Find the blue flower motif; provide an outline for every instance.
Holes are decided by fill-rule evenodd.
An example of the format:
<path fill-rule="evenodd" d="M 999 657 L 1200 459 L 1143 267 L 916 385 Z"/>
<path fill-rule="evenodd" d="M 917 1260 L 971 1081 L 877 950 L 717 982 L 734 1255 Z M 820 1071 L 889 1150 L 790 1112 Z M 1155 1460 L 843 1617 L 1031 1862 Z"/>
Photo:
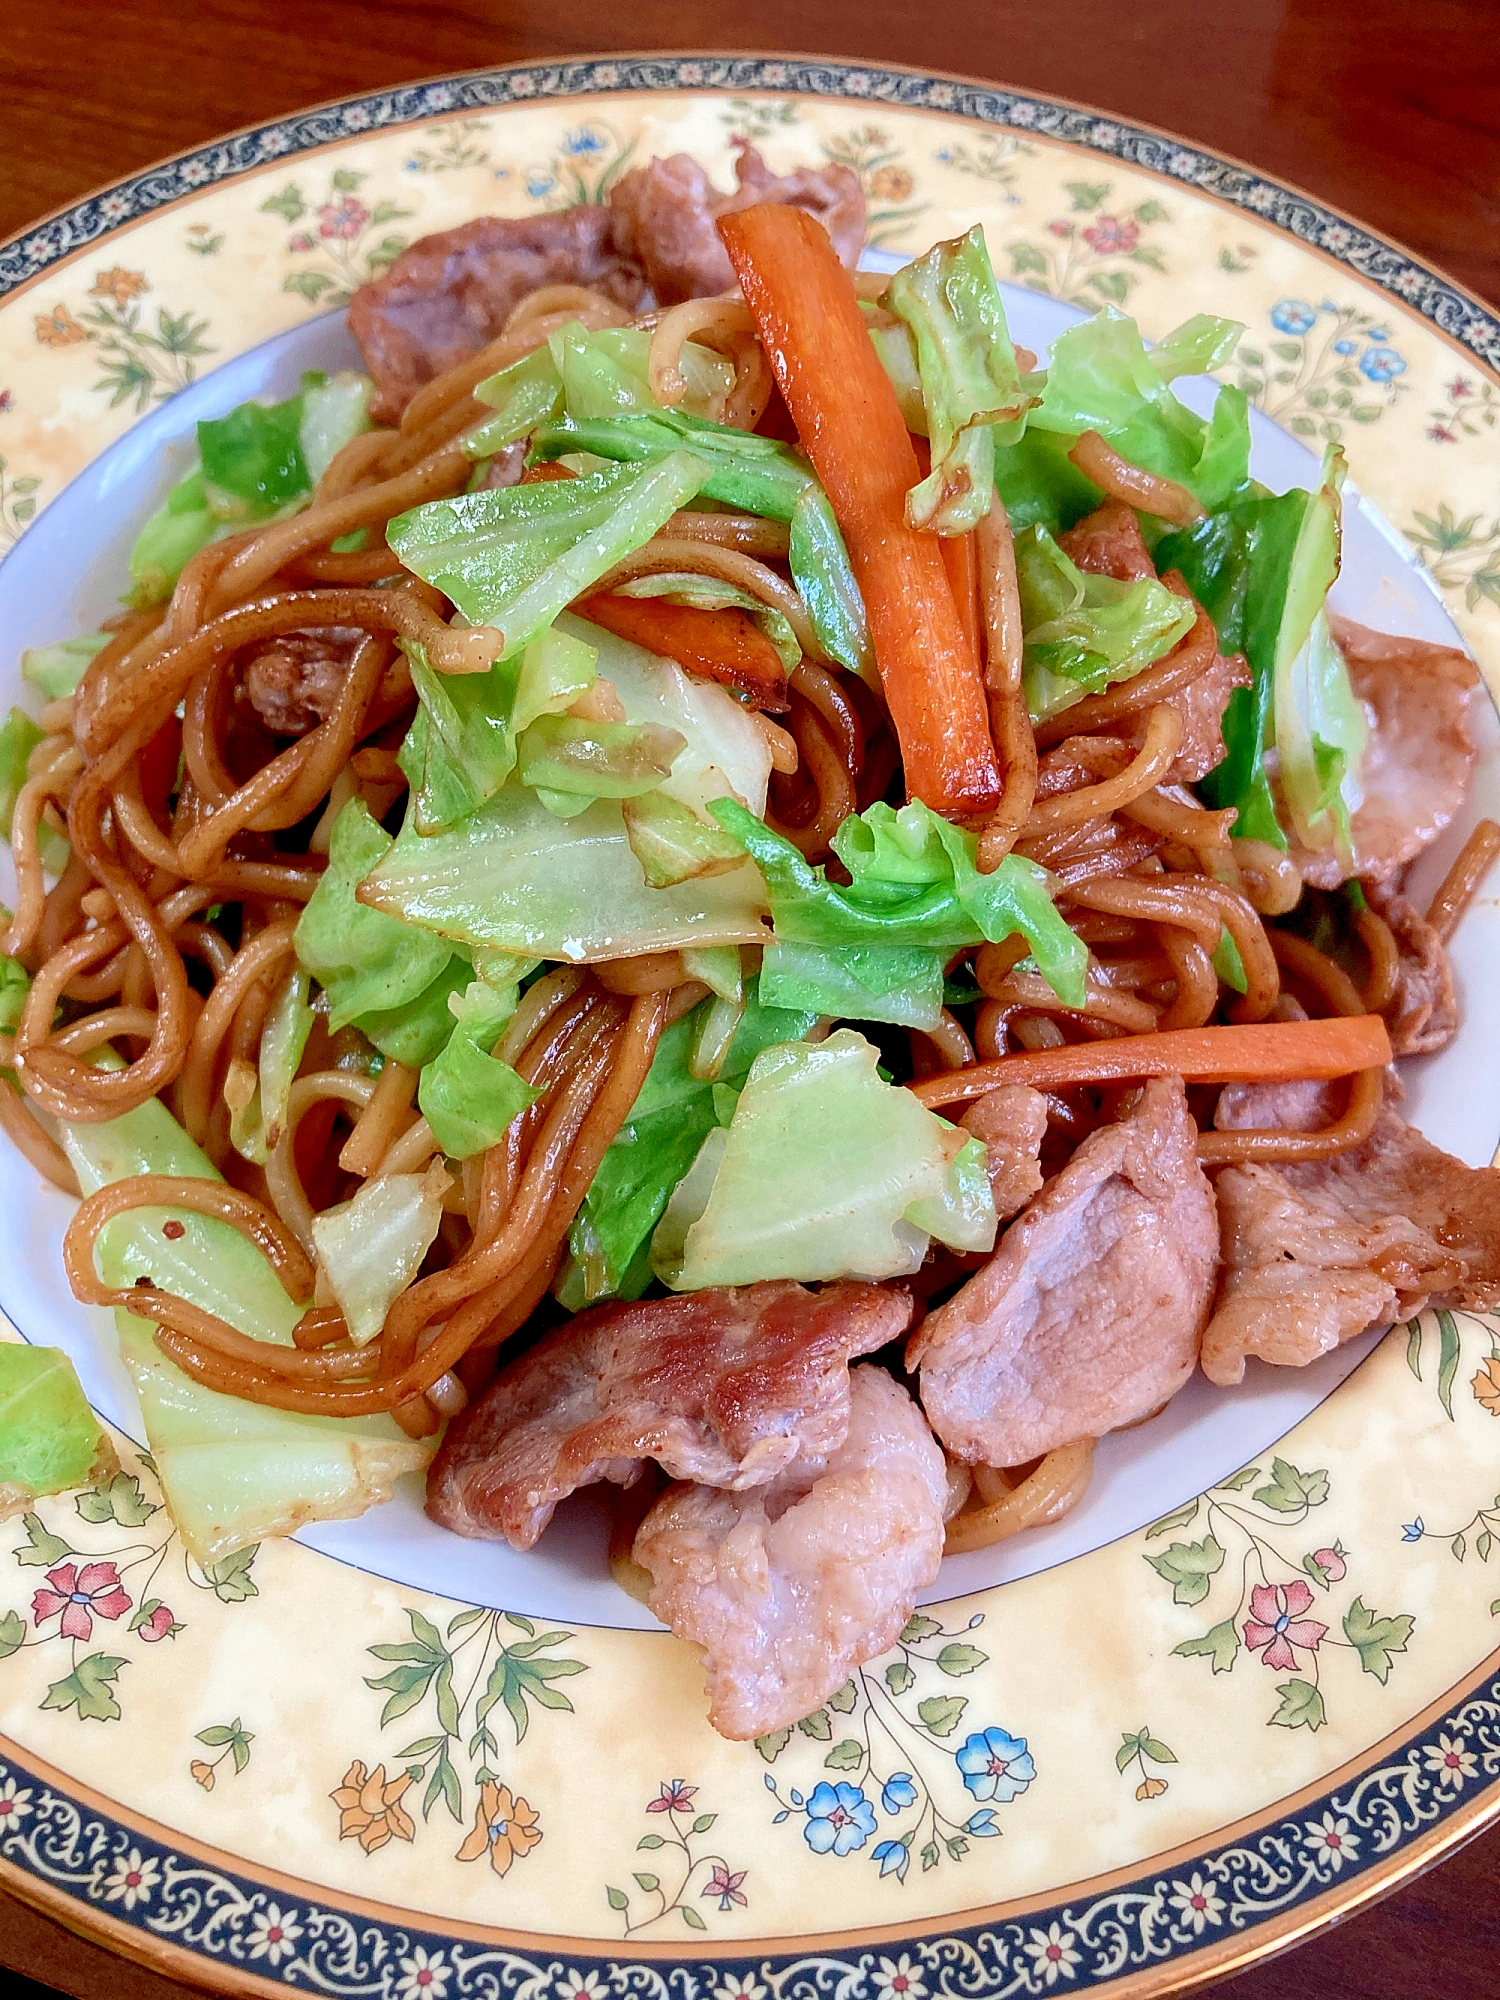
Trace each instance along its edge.
<path fill-rule="evenodd" d="M 967 1789 L 978 1799 L 1008 1802 L 1024 1791 L 1036 1776 L 1034 1761 L 1028 1753 L 1026 1740 L 1012 1737 L 1003 1729 L 993 1726 L 969 1737 L 955 1754 L 955 1760 Z"/>
<path fill-rule="evenodd" d="M 807 1843 L 815 1853 L 824 1854 L 830 1851 L 841 1857 L 861 1847 L 876 1830 L 875 1811 L 860 1788 L 842 1782 L 834 1785 L 821 1780 L 806 1801 L 807 1822 L 804 1830 Z"/>
<path fill-rule="evenodd" d="M 938 163 L 947 164 L 951 161 L 952 157 L 951 150 L 947 148 L 942 148 L 935 154 L 935 158 Z"/>
<path fill-rule="evenodd" d="M 535 172 L 528 176 L 526 183 L 526 192 L 533 199 L 541 199 L 553 191 L 556 186 L 555 176 L 541 172 Z"/>
<path fill-rule="evenodd" d="M 1282 299 L 1272 310 L 1270 315 L 1273 326 L 1283 333 L 1294 336 L 1302 336 L 1308 333 L 1316 322 L 1316 311 L 1309 303 L 1296 299 Z"/>
<path fill-rule="evenodd" d="M 885 1782 L 882 1788 L 881 1799 L 882 1808 L 889 1815 L 893 1815 L 916 1802 L 918 1792 L 910 1774 L 904 1771 L 892 1774 Z"/>
<path fill-rule="evenodd" d="M 889 1840 L 879 1844 L 874 1851 L 871 1858 L 880 1864 L 880 1878 L 894 1873 L 899 1881 L 904 1881 L 910 1858 L 909 1849 L 905 1843 Z"/>
<path fill-rule="evenodd" d="M 1411 1522 L 1402 1526 L 1402 1541 L 1406 1543 L 1412 1543 L 1420 1541 L 1424 1535 L 1425 1531 L 1423 1519 L 1419 1516 Z"/>
<path fill-rule="evenodd" d="M 978 1811 L 965 1823 L 964 1832 L 976 1837 L 992 1837 L 1000 1834 L 1000 1829 L 995 1820 L 992 1809 L 986 1807 Z"/>
<path fill-rule="evenodd" d="M 1381 343 L 1388 341 L 1391 337 L 1388 328 L 1381 326 L 1369 328 L 1367 336 L 1372 342 Z"/>
<path fill-rule="evenodd" d="M 561 148 L 564 153 L 570 156 L 598 154 L 608 150 L 608 141 L 604 134 L 593 128 L 583 127 L 564 135 Z"/>
<path fill-rule="evenodd" d="M 1367 349 L 1360 359 L 1358 366 L 1361 373 L 1373 383 L 1380 384 L 1390 381 L 1405 372 L 1408 363 L 1394 349 L 1387 346 L 1375 346 Z"/>
<path fill-rule="evenodd" d="M 1355 352 L 1358 346 L 1358 342 L 1346 338 L 1335 342 L 1333 346 L 1333 352 L 1344 357 Z"/>

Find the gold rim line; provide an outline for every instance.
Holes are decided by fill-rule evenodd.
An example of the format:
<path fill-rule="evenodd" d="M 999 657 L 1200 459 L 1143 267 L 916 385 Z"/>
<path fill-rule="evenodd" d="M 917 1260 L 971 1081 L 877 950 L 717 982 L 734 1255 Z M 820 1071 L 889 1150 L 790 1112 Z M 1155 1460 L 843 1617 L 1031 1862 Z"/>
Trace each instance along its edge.
<path fill-rule="evenodd" d="M 755 1956 L 796 1958 L 819 1952 L 905 1942 L 1020 1920 L 1041 1910 L 1093 1900 L 1140 1879 L 1199 1861 L 1210 1851 L 1243 1842 L 1333 1792 L 1420 1737 L 1437 1720 L 1500 1672 L 1500 1649 L 1394 1729 L 1319 1778 L 1254 1813 L 1103 1873 L 1006 1901 L 935 1913 L 890 1925 L 862 1925 L 856 1930 L 730 1939 L 693 1947 L 690 1962 L 713 1962 Z M 392 1904 L 307 1880 L 185 1835 L 101 1792 L 0 1733 L 0 1755 L 16 1758 L 39 1780 L 103 1816 L 168 1848 L 306 1903 L 320 1903 L 346 1914 L 443 1934 L 467 1942 L 531 1953 L 620 1958 L 618 1939 L 513 1930 Z M 630 1942 L 630 1957 L 640 1961 L 683 1962 L 683 1952 L 669 1944 Z M 1500 1814 L 1499 1777 L 1474 1796 L 1483 1820 Z M 1446 1833 L 1467 1807 L 1398 1850 L 1392 1861 L 1436 1835 Z M 1349 1881 L 1350 1897 L 1370 1877 L 1364 1872 Z M 1254 1933 L 1281 1925 L 1281 1918 L 1269 1918 Z M 1302 1907 L 1286 1912 L 1286 1921 L 1301 1920 Z M 0 1870 L 15 1866 L 0 1859 Z"/>
<path fill-rule="evenodd" d="M 1004 92 L 1134 130 L 1238 170 L 1305 201 L 1399 255 L 1492 319 L 1500 319 L 1500 303 L 1491 303 L 1437 263 L 1309 189 L 1229 153 L 1155 124 L 1053 92 L 1033 90 L 966 72 L 860 60 L 811 51 L 713 50 L 690 47 L 585 53 L 557 60 L 580 65 L 637 60 L 712 61 L 736 58 L 825 64 Z M 894 112 L 953 119 L 990 130 L 1014 131 L 1087 157 L 1116 159 L 1120 166 L 1196 196 L 1294 243 L 1299 249 L 1353 276 L 1463 356 L 1480 372 L 1500 385 L 1500 365 L 1487 361 L 1417 309 L 1320 246 L 1210 190 L 1075 140 L 983 119 L 974 114 L 930 105 L 886 104 Z M 58 205 L 0 242 L 1 251 L 86 203 L 231 140 L 286 124 L 290 119 L 341 108 L 399 90 L 547 67 L 545 60 L 527 59 L 436 73 L 403 83 L 318 101 L 279 117 L 246 124 L 159 158 Z M 328 140 L 258 162 L 125 221 L 23 281 L 0 299 L 0 308 L 31 290 L 50 274 L 71 268 L 107 237 L 120 238 L 160 216 L 292 159 L 365 143 L 386 133 L 424 129 L 462 115 L 463 107 L 454 107 Z M 469 109 L 478 115 L 615 98 L 736 95 L 736 85 L 673 85 L 660 91 L 642 87 L 559 94 Z M 788 89 L 793 98 L 869 106 L 886 100 Z"/>

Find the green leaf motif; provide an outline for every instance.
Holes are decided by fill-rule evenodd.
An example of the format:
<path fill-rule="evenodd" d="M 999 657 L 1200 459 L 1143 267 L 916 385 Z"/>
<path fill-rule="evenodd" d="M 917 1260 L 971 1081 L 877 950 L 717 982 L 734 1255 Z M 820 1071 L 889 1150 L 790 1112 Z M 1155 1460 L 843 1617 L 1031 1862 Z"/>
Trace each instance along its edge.
<path fill-rule="evenodd" d="M 260 204 L 260 212 L 278 214 L 289 223 L 294 223 L 301 218 L 306 211 L 306 205 L 297 184 L 293 182 L 279 193 L 268 198 Z"/>
<path fill-rule="evenodd" d="M 1122 1773 L 1134 1759 L 1142 1745 L 1141 1739 L 1138 1735 L 1126 1732 L 1122 1736 L 1122 1742 L 1116 1753 L 1116 1761 L 1117 1771 Z"/>
<path fill-rule="evenodd" d="M 920 1720 L 935 1736 L 946 1737 L 954 1732 L 967 1706 L 966 1698 L 951 1696 L 932 1696 L 919 1702 L 917 1712 Z"/>
<path fill-rule="evenodd" d="M 366 1685 L 373 1689 L 388 1691 L 388 1698 L 381 1711 L 380 1724 L 382 1728 L 414 1707 L 424 1698 L 436 1669 L 436 1663 L 419 1661 L 393 1667 L 389 1673 L 379 1678 L 366 1678 Z"/>
<path fill-rule="evenodd" d="M 858 1690 L 855 1681 L 851 1678 L 828 1699 L 828 1706 L 837 1712 L 848 1713 L 854 1710 L 858 1697 Z"/>
<path fill-rule="evenodd" d="M 1374 1675 L 1383 1684 L 1388 1679 L 1392 1655 L 1406 1650 L 1415 1622 L 1412 1614 L 1400 1614 L 1389 1617 L 1379 1615 L 1366 1607 L 1361 1597 L 1357 1596 L 1343 1620 L 1344 1635 L 1359 1653 L 1363 1670 Z"/>
<path fill-rule="evenodd" d="M 680 1913 L 685 1924 L 697 1931 L 705 1931 L 707 1927 L 704 1919 L 698 1911 L 690 1906 L 683 1905 Z"/>
<path fill-rule="evenodd" d="M 939 1858 L 939 1850 L 935 1842 L 928 1842 L 921 1851 L 922 1872 L 926 1872 L 938 1864 Z"/>
<path fill-rule="evenodd" d="M 1324 1703 L 1317 1687 L 1303 1679 L 1294 1679 L 1278 1686 L 1277 1691 L 1281 1698 L 1279 1707 L 1269 1720 L 1271 1725 L 1290 1729 L 1304 1727 L 1315 1733 L 1326 1721 Z"/>
<path fill-rule="evenodd" d="M 899 1644 L 909 1645 L 928 1637 L 934 1636 L 940 1633 L 942 1629 L 938 1622 L 923 1614 L 917 1613 L 910 1618 L 899 1637 Z"/>
<path fill-rule="evenodd" d="M 446 1636 L 450 1639 L 487 1615 L 483 1608 L 474 1607 L 456 1615 L 450 1620 L 446 1629 Z"/>
<path fill-rule="evenodd" d="M 705 1813 L 697 1817 L 693 1822 L 690 1831 L 695 1835 L 703 1833 L 711 1829 L 718 1817 L 717 1813 Z"/>
<path fill-rule="evenodd" d="M 1074 181 L 1064 184 L 1071 199 L 1071 206 L 1076 211 L 1089 212 L 1098 208 L 1109 195 L 1109 184 Z"/>
<path fill-rule="evenodd" d="M 42 1709 L 63 1711 L 75 1707 L 80 1718 L 108 1721 L 119 1719 L 121 1709 L 111 1689 L 121 1668 L 128 1663 L 124 1658 L 100 1653 L 86 1656 L 68 1676 L 50 1685 L 41 1704 Z"/>
<path fill-rule="evenodd" d="M 640 1839 L 637 1844 L 638 1851 L 645 1850 L 653 1850 L 665 1844 L 663 1835 L 649 1834 Z"/>
<path fill-rule="evenodd" d="M 842 1771 L 855 1769 L 864 1759 L 864 1748 L 860 1741 L 854 1738 L 846 1738 L 835 1744 L 824 1759 L 824 1768 Z"/>
<path fill-rule="evenodd" d="M 26 1545 L 15 1552 L 16 1561 L 22 1566 L 51 1567 L 73 1552 L 66 1541 L 46 1529 L 38 1516 L 32 1512 L 23 1515 L 23 1524 L 28 1538 Z"/>
<path fill-rule="evenodd" d="M 219 1601 L 227 1603 L 241 1602 L 258 1595 L 258 1588 L 250 1573 L 258 1552 L 259 1544 L 252 1544 L 235 1551 L 211 1565 L 205 1566 L 203 1572 L 206 1583 Z"/>
<path fill-rule="evenodd" d="M 811 1715 L 800 1720 L 796 1727 L 805 1735 L 815 1740 L 826 1741 L 831 1739 L 831 1723 L 826 1709 L 820 1709 Z"/>
<path fill-rule="evenodd" d="M 74 1503 L 80 1518 L 95 1525 L 111 1520 L 128 1527 L 139 1527 L 157 1511 L 159 1504 L 145 1500 L 138 1478 L 122 1470 L 105 1483 L 79 1494 Z"/>
<path fill-rule="evenodd" d="M 660 1886 L 659 1879 L 656 1875 L 648 1873 L 634 1873 L 634 1879 L 642 1890 L 649 1893 L 657 1890 Z"/>
<path fill-rule="evenodd" d="M 1145 1531 L 1146 1540 L 1159 1538 L 1163 1534 L 1191 1524 L 1199 1511 L 1200 1501 L 1196 1497 L 1182 1507 L 1152 1523 Z"/>
<path fill-rule="evenodd" d="M 0 1619 L 0 1658 L 5 1658 L 19 1649 L 24 1642 L 26 1628 L 24 1619 L 14 1610 L 9 1610 Z"/>
<path fill-rule="evenodd" d="M 1173 1585 L 1173 1601 L 1180 1605 L 1197 1604 L 1208 1594 L 1211 1578 L 1223 1565 L 1226 1552 L 1210 1532 L 1198 1543 L 1173 1543 L 1161 1554 L 1144 1558 L 1157 1573 Z"/>
<path fill-rule="evenodd" d="M 627 1910 L 629 1900 L 627 1895 L 619 1889 L 612 1887 L 607 1887 L 606 1892 L 609 1906 L 617 1912 L 623 1912 Z"/>
<path fill-rule="evenodd" d="M 1461 1342 L 1454 1316 L 1450 1311 L 1440 1310 L 1437 1314 L 1440 1333 L 1440 1348 L 1437 1384 L 1439 1399 L 1449 1419 L 1453 1421 L 1452 1392 L 1454 1377 L 1459 1363 Z"/>
<path fill-rule="evenodd" d="M 1209 1657 L 1214 1675 L 1232 1669 L 1240 1644 L 1239 1636 L 1232 1617 L 1216 1625 L 1203 1635 L 1181 1642 L 1173 1648 L 1174 1656 L 1193 1657 L 1200 1656 Z"/>
<path fill-rule="evenodd" d="M 1160 1739 L 1148 1735 L 1142 1743 L 1141 1748 L 1145 1756 L 1153 1762 L 1160 1764 L 1177 1763 L 1177 1759 L 1174 1752 Z"/>
<path fill-rule="evenodd" d="M 887 1688 L 892 1696 L 899 1696 L 910 1688 L 915 1682 L 915 1673 L 907 1661 L 902 1660 L 893 1663 L 885 1669 L 884 1677 Z"/>
<path fill-rule="evenodd" d="M 1271 1511 L 1281 1513 L 1300 1513 L 1313 1506 L 1323 1503 L 1328 1497 L 1329 1483 L 1326 1471 L 1318 1470 L 1304 1474 L 1286 1460 L 1276 1456 L 1272 1462 L 1270 1483 L 1257 1489 L 1251 1497 Z"/>
<path fill-rule="evenodd" d="M 783 1728 L 755 1739 L 755 1746 L 764 1761 L 768 1764 L 773 1763 L 785 1748 L 790 1739 L 792 1732 L 790 1728 Z"/>
<path fill-rule="evenodd" d="M 1244 1467 L 1216 1486 L 1215 1490 L 1223 1492 L 1237 1492 L 1254 1479 L 1260 1476 L 1258 1467 L 1252 1465 Z"/>
<path fill-rule="evenodd" d="M 943 1673 L 950 1677 L 961 1677 L 973 1672 L 988 1660 L 987 1654 L 965 1643 L 954 1642 L 944 1646 L 937 1656 L 936 1664 Z"/>

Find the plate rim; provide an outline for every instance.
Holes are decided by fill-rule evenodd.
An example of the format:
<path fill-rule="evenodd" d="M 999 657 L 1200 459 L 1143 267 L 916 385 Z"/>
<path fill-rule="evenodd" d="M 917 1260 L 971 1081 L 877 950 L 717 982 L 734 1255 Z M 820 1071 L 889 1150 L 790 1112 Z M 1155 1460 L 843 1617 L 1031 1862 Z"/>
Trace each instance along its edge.
<path fill-rule="evenodd" d="M 798 52 L 678 49 L 613 52 L 482 65 L 333 98 L 224 133 L 145 165 L 51 210 L 0 242 L 0 300 L 17 297 L 117 233 L 283 161 L 456 115 L 620 97 L 760 91 L 943 115 L 1040 139 L 1084 156 L 1106 157 L 1253 221 L 1386 294 L 1487 376 L 1500 383 L 1500 311 L 1431 260 L 1298 185 L 1207 145 L 1048 91 L 1013 87 L 959 72 Z M 940 1940 L 1039 1910 L 1062 1914 L 1089 1893 L 1215 1853 L 1237 1834 L 1270 1827 L 1375 1768 L 1387 1751 L 1409 1749 L 1500 1670 L 1498 1650 L 1445 1693 L 1324 1778 L 1253 1815 L 1141 1862 L 1007 1904 L 805 1937 L 727 1941 L 725 1950 L 504 1932 L 305 1884 L 162 1828 L 163 1847 L 215 1857 L 254 1878 L 316 1891 L 301 1901 L 426 1930 L 429 1937 L 505 1941 L 536 1953 L 671 1978 L 671 1969 L 786 1959 L 783 1971 L 823 1947 L 858 1958 L 874 1945 Z M 1500 1814 L 1500 1777 L 1495 1777 L 1378 1860 L 1236 1933 L 1209 1943 L 1169 1946 L 1161 1964 L 1088 1984 L 1125 2000 L 1187 1992 L 1280 1953 L 1395 1889 L 1476 1835 Z M 131 1924 L 0 1854 L 0 1883 L 10 1894 L 126 1958 L 225 1993 L 262 1993 L 287 1983 L 284 1974 L 252 1970 Z M 52 1791 L 70 1801 L 95 1796 L 90 1812 L 117 1827 L 157 1824 L 56 1771 Z M 0 1751 L 21 1776 L 54 1768 L 0 1736 Z M 977 94 L 987 108 L 933 96 L 948 88 Z M 111 195 L 128 197 L 125 212 L 105 217 L 97 206 Z M 351 126 L 340 119 L 357 106 L 374 112 Z M 508 84 L 524 74 L 535 86 L 517 95 Z M 1256 188 L 1275 198 L 1267 209 L 1253 205 Z M 192 163 L 205 170 L 190 182 L 181 171 Z M 854 75 L 869 79 L 863 89 L 844 88 Z M 1011 117 L 1022 103 L 1042 116 Z"/>

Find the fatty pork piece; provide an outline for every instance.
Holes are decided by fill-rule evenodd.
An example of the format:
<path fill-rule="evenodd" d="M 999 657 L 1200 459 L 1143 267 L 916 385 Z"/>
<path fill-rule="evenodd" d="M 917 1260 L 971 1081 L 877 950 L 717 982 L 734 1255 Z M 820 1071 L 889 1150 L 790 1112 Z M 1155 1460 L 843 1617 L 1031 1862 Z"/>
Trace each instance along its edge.
<path fill-rule="evenodd" d="M 944 1543 L 945 1462 L 918 1407 L 906 1390 L 878 1366 L 861 1366 L 849 1375 L 850 1422 L 843 1443 L 821 1456 L 800 1456 L 773 1482 L 749 1492 L 728 1492 L 697 1485 L 672 1487 L 645 1518 L 634 1543 L 634 1560 L 652 1574 L 649 1608 L 676 1633 L 704 1650 L 712 1725 L 723 1735 L 742 1741 L 788 1726 L 817 1709 L 858 1666 L 891 1646 L 912 1614 L 918 1592 L 936 1578 Z"/>
<path fill-rule="evenodd" d="M 349 305 L 349 325 L 376 385 L 370 413 L 380 423 L 396 423 L 419 388 L 493 341 L 522 300 L 541 287 L 562 284 L 590 287 L 630 314 L 652 304 L 648 283 L 629 242 L 625 221 L 614 208 L 583 203 L 558 212 L 511 218 L 485 217 L 418 239 L 379 276 L 358 288 Z"/>
<path fill-rule="evenodd" d="M 506 1538 L 518 1551 L 532 1547 L 561 1499 L 581 1486 L 603 1480 L 631 1484 L 646 1458 L 655 1458 L 672 1477 L 737 1490 L 768 1484 L 796 1460 L 822 1457 L 841 1445 L 849 1424 L 850 1357 L 875 1351 L 905 1331 L 913 1310 L 909 1294 L 860 1282 L 834 1283 L 815 1293 L 787 1280 L 708 1290 L 665 1299 L 604 1305 L 575 1317 L 504 1369 L 487 1393 L 452 1425 L 428 1475 L 427 1512 L 440 1524 L 474 1538 Z"/>
<path fill-rule="evenodd" d="M 735 160 L 736 190 L 727 196 L 717 192 L 701 165 L 686 153 L 656 160 L 619 178 L 609 195 L 611 210 L 623 219 L 626 240 L 640 261 L 657 298 L 663 305 L 737 290 L 737 280 L 716 227 L 717 217 L 764 203 L 791 205 L 806 210 L 826 228 L 842 261 L 853 269 L 865 245 L 866 201 L 858 179 L 849 168 L 838 165 L 797 169 L 785 177 L 772 174 L 756 148 L 743 144 Z"/>
<path fill-rule="evenodd" d="M 364 632 L 358 628 L 325 627 L 305 632 L 293 632 L 274 637 L 244 663 L 243 692 L 263 724 L 273 735 L 302 736 L 333 714 Z"/>
<path fill-rule="evenodd" d="M 1369 720 L 1369 741 L 1361 773 L 1362 802 L 1351 815 L 1354 875 L 1392 885 L 1406 865 L 1455 819 L 1467 795 L 1477 751 L 1470 718 L 1481 683 L 1475 663 L 1459 649 L 1381 633 L 1334 615 L 1329 623 L 1348 665 L 1352 686 Z M 1347 874 L 1332 851 L 1313 856 L 1300 851 L 1294 853 L 1305 879 L 1319 888 L 1335 888 Z"/>
<path fill-rule="evenodd" d="M 1375 1325 L 1412 1317 L 1434 1299 L 1483 1309 L 1500 1303 L 1500 1171 L 1470 1168 L 1434 1146 L 1387 1104 L 1366 1142 L 1326 1161 L 1271 1167 L 1252 1163 L 1221 1170 L 1217 1180 L 1224 1267 L 1216 1309 L 1203 1338 L 1201 1362 L 1208 1379 L 1228 1387 L 1242 1381 L 1247 1355 L 1281 1366 L 1304 1366 Z M 1316 1128 L 1338 1116 L 1332 1086 L 1306 1085 L 1294 1100 L 1291 1086 L 1238 1086 L 1222 1094 L 1215 1122 L 1223 1129 Z"/>
<path fill-rule="evenodd" d="M 921 1398 L 935 1432 L 952 1455 L 969 1463 L 1016 1465 L 1147 1416 L 1169 1400 L 1192 1374 L 1213 1294 L 1220 1236 L 1213 1192 L 1197 1161 L 1195 1127 L 1179 1078 L 1150 1082 L 1127 1117 L 1092 1134 L 1003 1236 L 993 1257 L 950 1301 L 926 1318 L 907 1348 L 907 1367 L 920 1366 Z"/>

